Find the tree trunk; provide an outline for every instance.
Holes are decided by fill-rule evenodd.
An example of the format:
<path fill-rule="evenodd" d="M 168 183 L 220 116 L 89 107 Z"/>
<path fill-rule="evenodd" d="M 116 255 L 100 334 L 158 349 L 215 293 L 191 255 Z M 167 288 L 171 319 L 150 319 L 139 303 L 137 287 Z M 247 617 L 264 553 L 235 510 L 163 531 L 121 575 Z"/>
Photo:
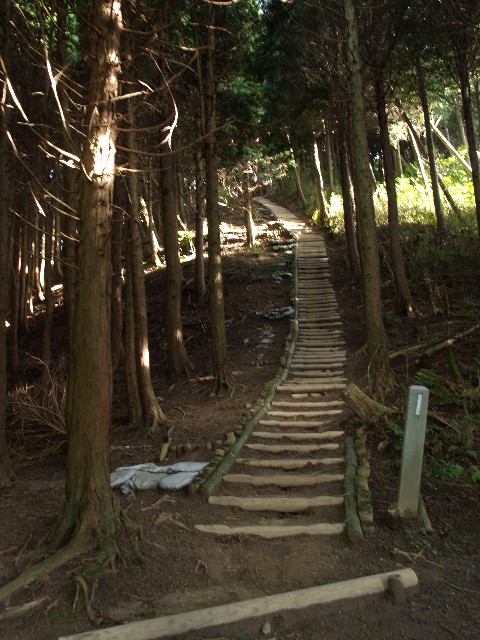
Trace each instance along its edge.
<path fill-rule="evenodd" d="M 123 310 L 122 287 L 123 283 L 122 274 L 123 264 L 122 260 L 123 232 L 123 212 L 117 209 L 113 212 L 112 219 L 112 295 L 111 328 L 112 358 L 112 366 L 114 371 L 122 361 L 124 356 L 122 339 L 123 321 Z"/>
<path fill-rule="evenodd" d="M 195 207 L 196 211 L 195 224 L 195 296 L 197 303 L 201 304 L 205 303 L 206 295 L 205 266 L 204 255 L 204 227 L 205 213 L 204 190 L 204 176 L 202 168 L 202 161 L 201 154 L 195 155 Z"/>
<path fill-rule="evenodd" d="M 334 176 L 334 164 L 332 148 L 331 139 L 331 134 L 330 127 L 324 122 L 325 137 L 326 147 L 327 169 L 328 169 L 329 185 L 330 196 L 335 191 Z"/>
<path fill-rule="evenodd" d="M 11 226 L 11 249 L 8 253 L 11 258 L 9 283 L 8 288 L 10 300 L 9 301 L 9 318 L 10 325 L 7 337 L 8 365 L 13 372 L 17 371 L 19 364 L 18 335 L 20 295 L 20 282 L 21 252 L 23 225 L 17 217 L 13 218 Z"/>
<path fill-rule="evenodd" d="M 161 209 L 162 213 L 163 232 L 166 267 L 166 332 L 167 356 L 170 372 L 175 376 L 185 373 L 189 366 L 188 359 L 184 344 L 181 307 L 182 276 L 179 252 L 177 217 L 175 205 L 173 162 L 171 155 L 160 156 Z M 162 145 L 162 152 L 167 154 L 167 145 Z"/>
<path fill-rule="evenodd" d="M 111 354 L 111 263 L 110 230 L 114 181 L 117 126 L 114 100 L 118 94 L 118 77 L 120 70 L 120 33 L 122 26 L 120 4 L 113 0 L 94 0 L 90 19 L 91 33 L 90 67 L 88 74 L 87 107 L 84 121 L 86 136 L 82 157 L 83 170 L 80 177 L 78 266 L 75 308 L 69 364 L 66 417 L 67 431 L 67 459 L 66 498 L 61 518 L 53 538 L 53 546 L 61 546 L 71 541 L 94 544 L 112 539 L 118 520 L 118 505 L 110 489 L 109 476 L 109 437 L 111 416 L 112 377 Z"/>
<path fill-rule="evenodd" d="M 465 124 L 466 133 L 470 163 L 472 171 L 472 180 L 474 192 L 476 214 L 479 240 L 480 240 L 480 165 L 477 153 L 475 135 L 470 81 L 465 49 L 461 45 L 457 50 L 457 68 L 460 82 L 460 86 L 462 97 L 463 113 Z"/>
<path fill-rule="evenodd" d="M 317 191 L 317 197 L 319 205 L 319 221 L 323 226 L 326 222 L 327 218 L 327 214 L 324 191 L 324 186 L 321 168 L 320 156 L 319 152 L 318 141 L 313 133 L 313 140 L 314 172 L 316 189 Z"/>
<path fill-rule="evenodd" d="M 142 195 L 140 198 L 140 207 L 142 214 L 148 225 L 149 233 L 149 239 L 151 255 L 156 267 L 160 267 L 161 263 L 160 258 L 160 242 L 156 228 L 154 218 L 151 207 L 148 206 L 145 199 Z"/>
<path fill-rule="evenodd" d="M 142 424 L 142 408 L 137 378 L 137 363 L 135 339 L 135 319 L 133 289 L 133 275 L 132 252 L 129 244 L 127 244 L 126 257 L 126 283 L 125 306 L 125 347 L 124 351 L 125 355 L 124 359 L 126 394 L 126 401 L 129 424 L 137 428 Z"/>
<path fill-rule="evenodd" d="M 62 216 L 62 230 L 64 235 L 63 240 L 62 257 L 64 265 L 63 274 L 63 298 L 69 333 L 69 345 L 72 340 L 72 330 L 75 302 L 76 256 L 76 239 L 77 222 L 74 213 L 77 209 L 78 181 L 73 168 L 65 165 L 61 165 L 63 181 L 64 200 L 70 213 Z M 58 18 L 59 22 L 58 35 L 59 62 L 62 69 L 67 67 L 67 22 L 66 7 L 64 2 L 59 2 L 58 7 Z M 62 90 L 60 97 L 63 111 L 66 122 L 69 123 L 69 114 L 70 104 L 66 92 Z M 66 130 L 62 127 L 62 141 L 65 149 L 71 149 L 71 143 Z"/>
<path fill-rule="evenodd" d="M 136 425 L 142 434 L 150 434 L 166 423 L 166 419 L 155 395 L 151 380 L 148 335 L 147 303 L 146 299 L 142 249 L 137 206 L 137 211 L 131 206 L 129 227 L 130 233 L 128 249 L 130 253 L 129 263 L 132 272 L 128 276 L 131 280 L 133 308 L 135 355 L 137 384 L 141 408 L 141 420 Z M 131 184 L 129 190 L 132 194 Z"/>
<path fill-rule="evenodd" d="M 291 140 L 291 136 L 287 133 L 287 137 L 289 142 L 291 146 L 291 151 L 294 161 L 293 165 L 295 180 L 297 191 L 298 196 L 303 206 L 306 210 L 307 202 L 303 190 L 301 180 L 300 169 L 298 159 L 298 155 L 292 144 Z"/>
<path fill-rule="evenodd" d="M 400 139 L 395 146 L 396 166 L 396 171 L 397 177 L 402 177 L 403 175 L 403 164 L 401 152 Z"/>
<path fill-rule="evenodd" d="M 205 107 L 206 139 L 204 147 L 205 163 L 206 209 L 208 224 L 208 275 L 212 329 L 212 349 L 214 376 L 214 381 L 212 393 L 219 393 L 223 387 L 230 388 L 231 384 L 228 365 L 225 320 L 222 263 L 221 251 L 220 220 L 218 202 L 218 184 L 216 138 L 216 99 L 214 59 L 215 39 L 214 23 L 215 13 L 215 4 L 208 3 L 205 8 L 206 12 L 207 36 L 205 86 L 204 91 Z"/>
<path fill-rule="evenodd" d="M 353 151 L 355 159 L 355 186 L 357 190 L 359 208 L 358 215 L 360 242 L 360 248 L 362 255 L 362 273 L 367 342 L 370 362 L 369 368 L 372 386 L 380 392 L 389 388 L 393 383 L 393 375 L 388 362 L 385 333 L 382 312 L 380 270 L 376 231 L 374 206 L 370 182 L 370 171 L 365 120 L 365 111 L 361 70 L 361 62 L 358 43 L 358 36 L 354 4 L 352 0 L 345 0 L 344 7 L 347 26 L 347 62 L 349 75 L 351 100 Z"/>
<path fill-rule="evenodd" d="M 5 106 L 6 102 L 6 84 L 0 76 L 0 489 L 8 484 L 13 474 L 6 438 L 7 363 L 7 351 L 6 326 L 8 307 L 8 241 L 9 219 L 9 182 L 7 157 L 7 114 Z M 5 63 L 7 57 L 7 26 L 9 22 L 10 6 L 10 0 L 6 0 L 0 7 L 0 52 Z"/>
<path fill-rule="evenodd" d="M 464 122 L 462 112 L 462 106 L 458 104 L 458 99 L 454 99 L 454 109 L 456 117 L 459 137 L 460 145 L 467 146 L 467 139 Z"/>
<path fill-rule="evenodd" d="M 420 98 L 423 112 L 428 156 L 432 191 L 437 224 L 437 229 L 439 233 L 444 234 L 446 230 L 445 225 L 445 220 L 439 185 L 434 149 L 433 137 L 429 111 L 428 99 L 425 84 L 424 70 L 421 62 L 417 62 L 417 76 Z"/>
<path fill-rule="evenodd" d="M 167 359 L 171 375 L 178 376 L 185 373 L 190 367 L 184 343 L 181 306 L 182 300 L 182 274 L 179 251 L 176 197 L 176 178 L 174 168 L 174 159 L 169 143 L 164 142 L 160 147 L 161 155 L 159 159 L 160 173 L 161 209 L 166 267 L 166 331 Z M 168 42 L 169 3 L 164 0 L 161 7 L 160 16 L 162 27 L 161 35 L 164 42 Z M 168 79 L 168 68 L 165 54 L 160 62 L 163 77 Z"/>
<path fill-rule="evenodd" d="M 382 72 L 378 70 L 375 79 L 375 92 L 382 150 L 384 174 L 388 203 L 389 236 L 396 295 L 400 307 L 407 316 L 412 315 L 413 305 L 404 266 L 403 254 L 401 246 L 398 206 L 396 193 L 395 178 L 388 126 L 388 122 L 385 97 L 384 80 Z"/>
<path fill-rule="evenodd" d="M 48 210 L 44 223 L 45 227 L 44 282 L 44 291 L 45 309 L 43 333 L 42 358 L 43 363 L 42 380 L 42 386 L 45 391 L 47 390 L 50 382 L 50 377 L 49 370 L 51 351 L 51 329 L 53 317 L 52 278 L 53 245 L 54 241 L 53 235 L 52 212 Z"/>
<path fill-rule="evenodd" d="M 351 191 L 349 162 L 348 159 L 348 151 L 346 135 L 346 130 L 343 124 L 339 123 L 339 151 L 340 173 L 341 186 L 343 203 L 344 219 L 347 246 L 350 268 L 354 280 L 360 280 L 361 276 L 361 271 L 357 240 L 356 236 L 354 208 Z"/>
<path fill-rule="evenodd" d="M 244 206 L 244 221 L 246 232 L 246 246 L 251 249 L 256 243 L 256 232 L 252 210 L 252 204 L 249 173 L 247 174 L 243 184 Z"/>
<path fill-rule="evenodd" d="M 151 379 L 148 336 L 147 300 L 146 299 L 142 244 L 140 229 L 139 208 L 138 175 L 135 170 L 137 158 L 135 132 L 129 131 L 127 135 L 128 157 L 129 168 L 133 170 L 128 173 L 129 207 L 128 205 L 129 221 L 128 225 L 129 233 L 128 245 L 130 274 L 128 275 L 131 285 L 132 294 L 135 355 L 137 385 L 141 408 L 141 421 L 136 425 L 142 434 L 151 434 L 167 421 L 155 395 Z M 128 103 L 128 117 L 130 124 L 134 126 L 135 119 L 132 104 Z M 130 402 L 135 403 L 134 392 Z"/>

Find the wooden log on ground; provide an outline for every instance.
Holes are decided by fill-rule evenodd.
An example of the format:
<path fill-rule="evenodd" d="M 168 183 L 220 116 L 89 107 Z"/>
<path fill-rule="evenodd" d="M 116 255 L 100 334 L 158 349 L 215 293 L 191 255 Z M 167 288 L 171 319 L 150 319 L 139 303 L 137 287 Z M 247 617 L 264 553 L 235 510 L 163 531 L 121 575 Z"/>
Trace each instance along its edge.
<path fill-rule="evenodd" d="M 350 436 L 345 439 L 345 477 L 344 481 L 346 520 L 347 534 L 350 541 L 355 543 L 363 541 L 363 533 L 357 510 L 356 497 L 356 487 L 357 459 L 355 451 L 354 439 Z"/>
<path fill-rule="evenodd" d="M 306 588 L 294 591 L 265 596 L 258 598 L 226 604 L 119 625 L 105 629 L 95 630 L 62 637 L 58 640 L 134 640 L 153 640 L 165 637 L 175 637 L 188 632 L 270 615 L 281 611 L 283 615 L 290 610 L 301 610 L 314 605 L 328 605 L 357 598 L 383 594 L 389 587 L 389 581 L 393 574 L 400 577 L 406 590 L 418 588 L 418 577 L 410 567 L 399 570 L 366 576 L 350 580 Z"/>
<path fill-rule="evenodd" d="M 326 484 L 344 480 L 344 474 L 329 474 L 324 473 L 320 474 L 302 475 L 284 474 L 264 475 L 232 474 L 225 474 L 224 481 L 228 483 L 248 484 L 254 486 L 264 486 L 273 485 L 279 487 L 296 487 L 315 486 L 319 484 Z"/>
<path fill-rule="evenodd" d="M 208 499 L 209 504 L 239 508 L 248 511 L 274 511 L 282 513 L 300 513 L 315 508 L 338 506 L 342 505 L 344 501 L 343 496 L 325 496 L 305 497 L 301 496 L 295 497 L 278 497 L 270 496 L 265 498 L 260 497 L 220 496 L 210 496 Z"/>
<path fill-rule="evenodd" d="M 273 459 L 267 460 L 252 458 L 238 458 L 237 463 L 252 467 L 289 470 L 294 470 L 303 469 L 309 466 L 343 466 L 345 462 L 344 457 L 324 457 L 326 458 L 284 459 Z"/>
<path fill-rule="evenodd" d="M 254 535 L 266 539 L 272 539 L 297 536 L 302 535 L 339 535 L 344 532 L 344 523 L 316 523 L 309 525 L 267 525 L 237 526 L 231 527 L 227 525 L 220 524 L 204 525 L 195 525 L 195 529 L 205 533 L 209 533 L 222 536 L 229 535 Z"/>
<path fill-rule="evenodd" d="M 368 396 L 354 383 L 349 383 L 340 396 L 349 407 L 360 419 L 364 424 L 373 425 L 380 419 L 388 415 L 398 414 L 398 410 L 394 408 L 386 406 L 374 400 Z"/>

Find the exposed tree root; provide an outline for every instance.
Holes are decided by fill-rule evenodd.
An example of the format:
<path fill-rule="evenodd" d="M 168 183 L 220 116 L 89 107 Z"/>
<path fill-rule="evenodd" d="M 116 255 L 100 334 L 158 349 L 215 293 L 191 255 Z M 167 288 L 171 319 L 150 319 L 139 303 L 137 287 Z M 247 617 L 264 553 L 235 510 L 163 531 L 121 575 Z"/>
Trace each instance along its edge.
<path fill-rule="evenodd" d="M 224 371 L 220 374 L 215 373 L 214 383 L 209 395 L 212 396 L 217 396 L 221 394 L 224 389 L 231 395 L 235 392 L 235 387 L 231 376 L 228 372 Z"/>
<path fill-rule="evenodd" d="M 44 596 L 33 601 L 23 604 L 11 607 L 7 607 L 0 615 L 0 622 L 4 620 L 16 618 L 23 617 L 41 605 L 48 600 L 48 596 Z"/>
<path fill-rule="evenodd" d="M 90 596 L 88 586 L 83 576 L 78 575 L 74 577 L 74 581 L 76 584 L 77 589 L 72 609 L 74 613 L 77 604 L 80 592 L 82 592 L 84 599 L 85 611 L 88 618 L 91 623 L 96 626 L 100 625 L 102 621 L 102 617 L 96 615 L 92 607 L 92 602 L 94 594 L 95 586 L 92 590 L 92 594 Z"/>
<path fill-rule="evenodd" d="M 18 576 L 14 579 L 0 588 L 0 603 L 6 603 L 8 605 L 10 598 L 16 591 L 27 586 L 36 580 L 43 579 L 46 575 L 79 555 L 86 553 L 94 549 L 95 545 L 90 538 L 78 535 L 67 545 L 33 566 L 26 569 Z"/>

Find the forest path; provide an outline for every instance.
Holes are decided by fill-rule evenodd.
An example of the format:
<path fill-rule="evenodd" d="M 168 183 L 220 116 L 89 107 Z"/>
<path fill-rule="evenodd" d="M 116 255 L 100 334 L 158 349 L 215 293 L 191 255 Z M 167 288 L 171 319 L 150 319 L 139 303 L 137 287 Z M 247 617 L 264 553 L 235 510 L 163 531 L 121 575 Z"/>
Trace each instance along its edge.
<path fill-rule="evenodd" d="M 215 495 L 209 497 L 211 524 L 196 524 L 197 530 L 218 535 L 254 535 L 268 539 L 304 535 L 317 535 L 331 538 L 343 534 L 345 527 L 344 472 L 345 467 L 344 431 L 338 426 L 344 416 L 344 403 L 339 394 L 347 382 L 344 370 L 346 354 L 341 322 L 334 290 L 332 286 L 325 242 L 320 232 L 301 220 L 286 208 L 277 205 L 264 198 L 257 198 L 257 202 L 270 210 L 279 221 L 297 240 L 296 274 L 294 296 L 295 320 L 298 324 L 297 340 L 286 380 L 278 386 L 272 403 L 243 447 L 243 456 L 236 458 L 232 471 L 226 474 Z"/>

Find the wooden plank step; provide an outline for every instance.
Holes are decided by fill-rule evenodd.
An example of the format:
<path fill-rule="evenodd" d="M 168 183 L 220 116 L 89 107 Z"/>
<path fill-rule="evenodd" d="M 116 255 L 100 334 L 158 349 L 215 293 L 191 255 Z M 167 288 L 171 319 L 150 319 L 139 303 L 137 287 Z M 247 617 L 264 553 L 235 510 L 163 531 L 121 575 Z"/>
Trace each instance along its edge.
<path fill-rule="evenodd" d="M 319 342 L 315 340 L 311 340 L 302 336 L 301 340 L 297 341 L 295 348 L 294 355 L 301 354 L 309 354 L 326 359 L 332 359 L 334 360 L 345 359 L 347 354 L 344 345 L 333 345 L 330 340 L 326 339 Z"/>
<path fill-rule="evenodd" d="M 284 471 L 303 469 L 310 466 L 344 466 L 346 460 L 342 457 L 326 457 L 322 458 L 316 458 L 294 459 L 289 458 L 283 459 L 274 459 L 268 460 L 252 458 L 238 458 L 234 461 L 238 464 L 242 464 L 251 467 L 258 468 L 281 469 L 286 470 Z"/>
<path fill-rule="evenodd" d="M 286 439 L 294 441 L 317 440 L 325 440 L 337 438 L 344 436 L 346 432 L 339 430 L 331 430 L 323 432 L 315 433 L 289 432 L 276 432 L 254 431 L 252 434 L 253 437 L 278 440 Z"/>
<path fill-rule="evenodd" d="M 299 380 L 311 382 L 317 381 L 325 383 L 332 383 L 343 382 L 348 379 L 344 376 L 338 376 L 332 377 L 328 372 L 324 372 L 317 370 L 311 370 L 305 371 L 298 372 L 293 371 L 289 377 L 292 382 Z"/>
<path fill-rule="evenodd" d="M 305 353 L 294 355 L 292 360 L 292 364 L 290 368 L 297 368 L 297 365 L 306 366 L 307 370 L 311 365 L 319 366 L 318 356 L 314 352 L 310 353 L 306 352 Z M 342 368 L 346 362 L 346 359 L 342 359 L 340 360 L 334 360 L 330 361 L 326 360 L 321 363 L 326 370 L 328 367 L 335 368 Z"/>
<path fill-rule="evenodd" d="M 344 334 L 343 330 L 324 328 L 326 329 L 318 328 L 303 328 L 303 329 L 300 335 L 304 336 L 313 337 L 317 337 L 336 339 L 344 339 Z"/>
<path fill-rule="evenodd" d="M 269 410 L 267 416 L 275 418 L 290 418 L 294 415 L 300 417 L 311 418 L 315 418 L 328 416 L 335 415 L 342 413 L 342 409 L 326 410 L 318 410 L 318 411 L 306 409 L 296 408 L 292 407 L 292 411 L 283 411 Z M 261 419 L 258 424 L 262 424 Z M 282 426 L 284 423 L 282 420 Z M 297 420 L 295 424 L 298 424 Z"/>
<path fill-rule="evenodd" d="M 336 482 L 344 480 L 344 473 L 332 474 L 321 473 L 323 474 L 296 475 L 294 474 L 287 475 L 283 474 L 265 475 L 233 474 L 228 474 L 223 477 L 223 480 L 228 483 L 241 484 L 247 484 L 255 486 L 262 486 L 273 485 L 284 488 L 297 487 L 308 487 Z"/>
<path fill-rule="evenodd" d="M 209 496 L 208 503 L 213 505 L 240 508 L 246 511 L 274 511 L 282 513 L 300 513 L 312 508 L 339 506 L 344 504 L 344 500 L 343 496 L 322 496 L 311 497 L 298 496 L 286 497 L 278 497 L 272 496 L 264 497 L 254 496 L 256 497 L 226 496 Z"/>
<path fill-rule="evenodd" d="M 315 393 L 339 390 L 342 390 L 347 387 L 345 383 L 326 384 L 313 384 L 315 383 L 307 384 L 299 383 L 297 384 L 284 384 L 277 386 L 277 392 L 309 393 Z"/>
<path fill-rule="evenodd" d="M 289 444 L 277 444 L 273 445 L 269 444 L 255 444 L 247 443 L 245 447 L 253 451 L 259 451 L 265 453 L 297 453 L 301 454 L 318 452 L 323 451 L 331 451 L 340 449 L 340 445 L 336 443 L 314 444 L 310 445 L 300 444 L 293 445 Z"/>
<path fill-rule="evenodd" d="M 330 363 L 335 364 L 344 364 L 346 361 L 346 356 L 330 356 L 324 353 L 320 353 L 313 347 L 309 348 L 305 344 L 295 350 L 292 361 L 292 365 L 298 362 L 303 362 L 306 364 L 313 364 L 317 363 L 324 368 Z"/>
<path fill-rule="evenodd" d="M 268 525 L 246 526 L 235 526 L 231 527 L 223 524 L 201 525 L 195 525 L 196 529 L 202 532 L 217 535 L 251 535 L 258 536 L 265 539 L 272 539 L 297 536 L 302 535 L 308 535 L 312 536 L 317 535 L 339 535 L 343 533 L 345 528 L 344 523 L 317 523 L 309 525 Z"/>
<path fill-rule="evenodd" d="M 325 424 L 328 424 L 328 421 L 315 419 L 313 421 L 303 420 L 290 420 L 286 419 L 280 420 L 271 419 L 273 420 L 263 419 L 259 421 L 259 425 L 266 426 L 284 428 L 295 427 L 311 429 L 316 429 L 320 427 Z"/>
<path fill-rule="evenodd" d="M 300 409 L 309 408 L 329 407 L 333 407 L 338 406 L 345 407 L 345 402 L 342 400 L 318 401 L 307 401 L 297 402 L 281 400 L 276 400 L 276 399 L 272 402 L 272 406 L 290 407 L 294 408 L 299 407 Z"/>

